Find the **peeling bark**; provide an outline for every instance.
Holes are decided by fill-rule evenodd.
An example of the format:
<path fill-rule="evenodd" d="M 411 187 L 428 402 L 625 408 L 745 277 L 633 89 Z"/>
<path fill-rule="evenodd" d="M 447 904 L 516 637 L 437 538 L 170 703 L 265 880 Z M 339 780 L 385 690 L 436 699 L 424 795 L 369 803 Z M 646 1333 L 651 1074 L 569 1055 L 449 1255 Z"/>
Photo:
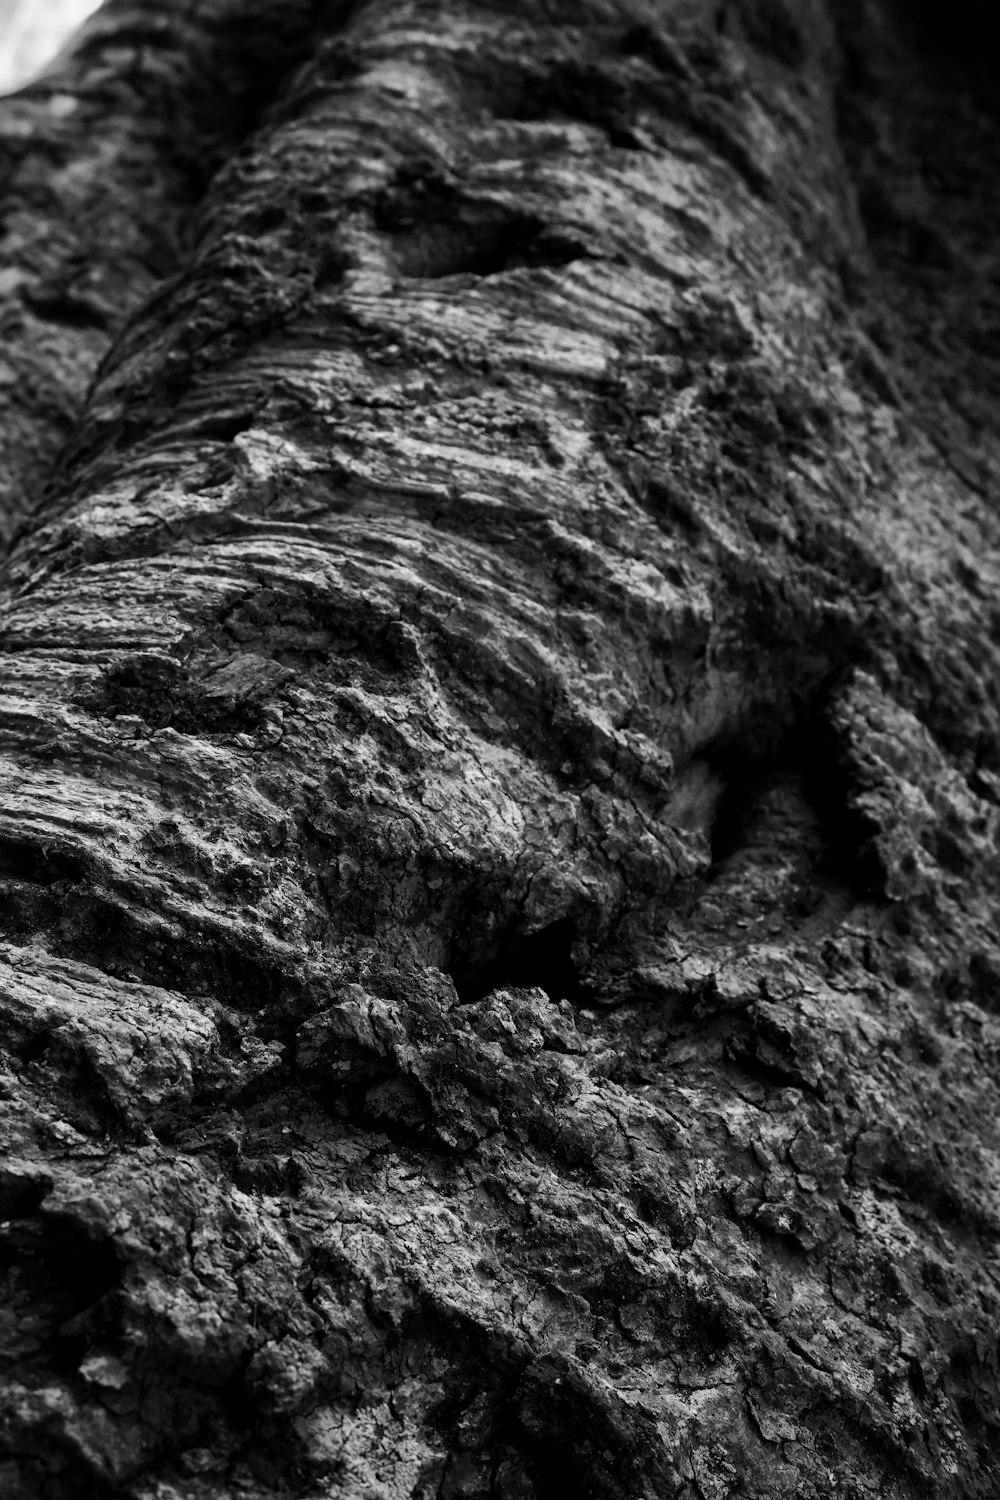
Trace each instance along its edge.
<path fill-rule="evenodd" d="M 361 1496 L 519 1499 L 994 1496 L 1000 1484 L 998 1060 L 1000 1045 L 997 422 L 997 92 L 976 20 L 874 0 L 658 5 L 637 0 L 158 4 L 121 1 L 99 13 L 62 69 L 0 105 L 7 183 L 4 470 L 10 551 L 4 574 L 0 854 L 4 1310 L 0 1488 L 18 1500 Z"/>

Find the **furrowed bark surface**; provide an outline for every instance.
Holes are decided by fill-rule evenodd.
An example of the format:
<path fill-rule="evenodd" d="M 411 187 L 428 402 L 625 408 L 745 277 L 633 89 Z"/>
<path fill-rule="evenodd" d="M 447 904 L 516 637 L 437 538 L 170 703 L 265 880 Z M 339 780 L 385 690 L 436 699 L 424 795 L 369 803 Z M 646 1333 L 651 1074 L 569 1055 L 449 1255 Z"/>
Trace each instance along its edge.
<path fill-rule="evenodd" d="M 5 1029 L 0 1482 L 13 1497 L 457 1497 L 994 1496 L 1000 1483 L 997 839 L 1000 805 L 997 675 L 997 98 L 981 36 L 869 0 L 731 5 L 378 0 L 348 8 L 244 4 L 220 6 L 210 46 L 202 6 L 112 7 L 62 73 L 2 105 L 0 132 L 23 140 L 22 231 L 4 249 L 23 365 L 49 371 L 59 403 L 12 382 L 6 467 L 30 515 L 5 568 L 0 1009 Z M 37 311 L 70 265 L 105 280 L 97 323 Z"/>
<path fill-rule="evenodd" d="M 95 367 L 127 315 L 184 262 L 191 217 L 215 167 L 253 127 L 283 78 L 302 60 L 322 23 L 349 9 L 326 0 L 293 0 L 247 9 L 233 0 L 163 6 L 155 0 L 113 0 L 84 27 L 72 58 L 4 102 L 0 131 L 0 189 L 3 195 L 3 264 L 0 273 L 0 325 L 3 331 L 4 424 L 0 437 L 0 510 L 4 550 L 49 477 L 54 454 L 74 424 Z"/>

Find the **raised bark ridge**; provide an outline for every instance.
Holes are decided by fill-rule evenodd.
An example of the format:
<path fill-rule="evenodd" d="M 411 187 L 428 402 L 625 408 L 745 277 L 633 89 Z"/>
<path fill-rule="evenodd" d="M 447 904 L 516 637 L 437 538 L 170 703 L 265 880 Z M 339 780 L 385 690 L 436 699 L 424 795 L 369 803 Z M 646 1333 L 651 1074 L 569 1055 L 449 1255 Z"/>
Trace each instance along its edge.
<path fill-rule="evenodd" d="M 126 223 L 91 261 L 118 281 L 116 316 L 61 343 L 82 373 L 104 358 L 59 462 L 6 568 L 1 1006 L 7 1030 L 3 1241 L 10 1319 L 0 1425 L 11 1494 L 470 1496 L 985 1495 L 997 1492 L 997 939 L 996 442 L 981 399 L 995 368 L 977 330 L 996 293 L 987 195 L 954 184 L 926 119 L 959 120 L 973 162 L 996 156 L 995 99 L 967 55 L 931 65 L 927 35 L 878 5 L 695 7 L 671 22 L 654 6 L 377 3 L 299 9 L 272 58 L 273 7 L 220 6 L 220 36 L 250 38 L 215 115 L 204 43 L 185 7 L 159 7 L 151 55 L 171 78 L 140 156 L 156 187 L 141 190 L 121 123 L 147 130 L 131 95 L 118 115 L 96 89 Z M 119 6 L 63 77 L 3 106 L 45 154 L 40 114 L 73 116 L 92 87 L 94 46 L 115 80 L 136 7 Z M 107 223 L 90 136 L 51 191 L 51 222 L 79 236 L 78 203 Z M 158 286 L 116 263 L 207 188 L 192 231 Z M 35 491 L 53 433 L 49 409 L 18 413 L 11 465 Z M 180 189 L 160 158 L 172 120 L 182 143 L 211 138 L 204 176 Z M 46 359 L 30 297 L 15 283 L 29 359 Z M 275 98 L 238 150 L 262 67 Z M 912 269 L 925 233 L 947 248 L 929 273 Z"/>

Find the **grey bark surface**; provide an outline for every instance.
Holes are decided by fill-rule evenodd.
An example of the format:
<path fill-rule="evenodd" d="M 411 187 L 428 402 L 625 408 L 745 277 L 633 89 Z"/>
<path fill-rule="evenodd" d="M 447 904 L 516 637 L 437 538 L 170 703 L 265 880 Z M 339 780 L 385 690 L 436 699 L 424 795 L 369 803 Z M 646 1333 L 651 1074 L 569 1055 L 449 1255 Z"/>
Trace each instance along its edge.
<path fill-rule="evenodd" d="M 266 1496 L 511 1500 L 766 1497 L 995 1497 L 1000 1490 L 1000 1120 L 998 379 L 1000 103 L 989 46 L 973 10 L 849 0 L 658 4 L 650 0 L 375 0 L 352 4 L 111 0 L 61 68 L 1 104 L 4 526 L 0 800 L 0 1132 L 0 1491 L 14 1500 L 260 1500 Z"/>

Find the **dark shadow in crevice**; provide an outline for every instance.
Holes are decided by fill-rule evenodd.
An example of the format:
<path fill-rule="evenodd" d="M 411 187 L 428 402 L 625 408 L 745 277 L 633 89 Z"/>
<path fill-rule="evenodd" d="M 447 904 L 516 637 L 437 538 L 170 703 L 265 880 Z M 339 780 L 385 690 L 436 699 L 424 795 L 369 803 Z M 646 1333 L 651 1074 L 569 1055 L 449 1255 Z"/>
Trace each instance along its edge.
<path fill-rule="evenodd" d="M 84 296 L 76 295 L 72 291 L 51 289 L 47 291 L 36 292 L 26 289 L 22 294 L 23 302 L 30 312 L 41 321 L 77 330 L 94 330 L 105 332 L 113 320 L 110 312 Z"/>
<path fill-rule="evenodd" d="M 0 1170 L 0 1223 L 33 1217 L 50 1191 L 52 1184 L 43 1176 L 19 1176 L 14 1173 L 5 1173 Z"/>
<path fill-rule="evenodd" d="M 724 1043 L 723 1054 L 726 1060 L 743 1074 L 766 1088 L 783 1089 L 794 1088 L 823 1098 L 821 1087 L 808 1078 L 797 1064 L 794 1053 L 790 1048 L 785 1056 L 782 1049 L 755 1035 L 745 1025 L 741 1025 L 735 1034 Z"/>
<path fill-rule="evenodd" d="M 44 931 L 47 947 L 54 956 L 86 965 L 113 978 L 171 989 L 189 996 L 209 996 L 241 1013 L 265 1010 L 281 1002 L 281 1023 L 275 1030 L 281 1034 L 288 1017 L 303 1002 L 302 986 L 269 951 L 266 941 L 256 944 L 225 926 L 193 925 L 182 935 L 146 912 L 129 905 L 127 896 L 94 889 L 88 881 L 43 889 L 36 882 L 0 878 L 0 926 L 7 942 L 24 946 Z M 260 1034 L 269 1041 L 275 1031 Z"/>
<path fill-rule="evenodd" d="M 333 291 L 341 287 L 347 273 L 351 268 L 350 260 L 343 252 L 336 250 L 325 252 L 318 261 L 314 276 L 313 290 L 317 292 Z"/>
<path fill-rule="evenodd" d="M 522 267 L 557 267 L 597 254 L 586 232 L 567 225 L 554 224 L 493 197 L 477 195 L 465 182 L 430 158 L 414 157 L 401 162 L 392 181 L 377 196 L 373 205 L 374 227 L 388 238 L 397 270 L 403 277 L 433 279 L 464 273 L 487 276 Z"/>
<path fill-rule="evenodd" d="M 582 989 L 580 974 L 572 952 L 577 926 L 571 918 L 562 918 L 527 936 L 516 937 L 503 946 L 496 956 L 462 976 L 461 971 L 453 977 L 461 1003 L 477 1002 L 496 989 L 507 987 L 544 989 L 553 1001 L 567 999 L 572 1003 L 580 1002 Z"/>
<path fill-rule="evenodd" d="M 184 441 L 197 442 L 214 441 L 222 443 L 231 443 L 238 436 L 253 427 L 256 413 L 248 407 L 224 410 L 196 412 L 188 421 L 184 421 L 184 412 L 179 412 L 180 421 L 171 434 L 175 439 L 183 435 Z"/>
<path fill-rule="evenodd" d="M 935 60 L 946 59 L 968 64 L 978 73 L 991 76 L 996 87 L 996 66 L 1000 58 L 1000 15 L 994 5 L 985 4 L 980 0 L 904 0 L 893 0 L 901 25 L 913 27 L 919 45 Z"/>
<path fill-rule="evenodd" d="M 808 714 L 784 734 L 756 740 L 752 734 L 719 740 L 703 752 L 704 761 L 722 786 L 708 833 L 712 860 L 709 880 L 717 878 L 737 856 L 753 858 L 758 851 L 763 858 L 778 845 L 791 848 L 793 840 L 811 863 L 813 876 L 848 889 L 856 900 L 870 899 L 881 887 L 880 865 L 871 839 L 876 829 L 855 809 L 849 777 L 839 762 L 835 744 L 819 712 Z"/>
<path fill-rule="evenodd" d="M 720 866 L 737 852 L 746 842 L 753 810 L 757 806 L 771 769 L 766 761 L 734 759 L 725 754 L 716 754 L 705 758 L 725 784 L 710 831 L 710 845 L 713 868 Z"/>
<path fill-rule="evenodd" d="M 570 1493 L 584 1500 L 626 1500 L 641 1493 L 665 1494 L 677 1491 L 666 1448 L 651 1416 L 626 1401 L 619 1392 L 609 1390 L 583 1368 L 561 1353 L 545 1353 L 530 1363 L 517 1391 L 513 1437 L 524 1460 L 530 1492 L 541 1500 L 557 1500 Z"/>
<path fill-rule="evenodd" d="M 112 1241 L 91 1239 L 77 1224 L 51 1216 L 16 1218 L 0 1226 L 0 1288 L 5 1292 L 4 1303 L 15 1325 L 24 1320 L 36 1331 L 36 1349 L 24 1362 L 38 1370 L 67 1374 L 76 1368 L 87 1344 L 85 1324 L 92 1308 L 120 1286 L 120 1270 Z"/>
<path fill-rule="evenodd" d="M 15 838 L 1 838 L 0 843 L 0 880 L 10 879 L 35 885 L 48 886 L 64 881 L 76 884 L 86 881 L 88 874 L 88 860 L 75 853 L 59 849 L 50 844 Z"/>
<path fill-rule="evenodd" d="M 95 716 L 113 720 L 122 715 L 139 717 L 152 730 L 173 728 L 177 733 L 204 736 L 255 732 L 263 722 L 263 708 L 252 692 L 228 691 L 213 680 L 210 673 L 200 676 L 185 663 L 165 656 L 137 653 L 118 660 L 105 669 L 94 688 L 79 698 L 79 705 Z"/>
<path fill-rule="evenodd" d="M 580 259 L 594 258 L 595 250 L 570 230 L 548 225 L 533 216 L 514 215 L 508 218 L 469 215 L 457 217 L 447 223 L 432 219 L 392 235 L 392 251 L 399 274 L 413 279 L 438 279 L 463 273 L 486 277 L 522 268 L 560 268 Z"/>

